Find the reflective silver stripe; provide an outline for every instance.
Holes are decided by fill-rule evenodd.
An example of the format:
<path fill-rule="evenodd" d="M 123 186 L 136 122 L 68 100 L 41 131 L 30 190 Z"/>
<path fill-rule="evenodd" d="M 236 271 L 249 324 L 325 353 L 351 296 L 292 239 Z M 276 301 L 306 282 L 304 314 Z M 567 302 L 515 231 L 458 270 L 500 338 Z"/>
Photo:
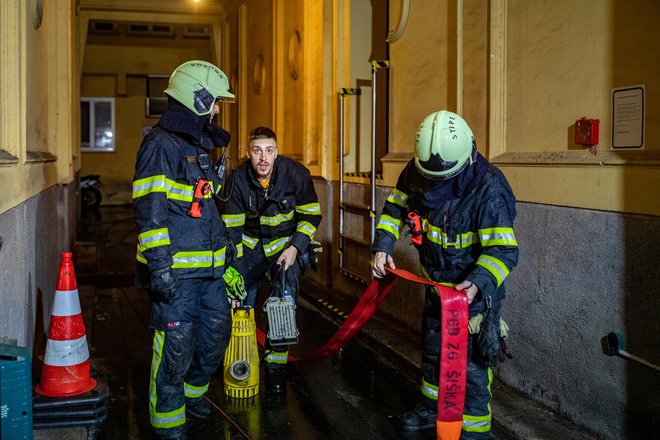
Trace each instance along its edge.
<path fill-rule="evenodd" d="M 438 399 L 438 387 L 425 381 L 426 380 L 422 380 L 421 389 L 422 394 L 429 398 L 429 399 L 436 400 Z"/>
<path fill-rule="evenodd" d="M 452 241 L 449 239 L 447 233 L 445 232 L 439 227 L 433 225 L 429 222 L 425 220 L 422 228 L 426 231 L 427 238 L 433 243 L 440 244 L 443 248 L 454 247 L 458 249 L 469 247 L 478 241 L 475 233 L 470 231 L 464 233 L 456 234 L 456 240 Z"/>
<path fill-rule="evenodd" d="M 70 291 L 62 291 L 56 290 L 54 302 L 51 316 L 71 316 L 81 314 L 81 308 L 77 289 Z"/>
<path fill-rule="evenodd" d="M 259 240 L 258 238 L 253 238 L 243 234 L 242 237 L 242 243 L 249 247 L 250 249 L 254 249 Z"/>
<path fill-rule="evenodd" d="M 179 183 L 165 177 L 165 175 L 157 175 L 146 178 L 137 180 L 133 182 L 133 199 L 141 197 L 154 192 L 166 192 L 168 198 L 184 201 L 191 201 L 194 193 L 194 189 L 192 185 L 187 185 Z"/>
<path fill-rule="evenodd" d="M 137 180 L 133 182 L 133 193 L 132 198 L 135 199 L 150 193 L 155 192 L 167 192 L 165 181 L 165 175 L 157 175 Z"/>
<path fill-rule="evenodd" d="M 404 193 L 400 191 L 395 188 L 392 192 L 387 199 L 388 202 L 395 204 L 404 208 L 408 207 L 407 206 L 406 204 L 408 196 Z"/>
<path fill-rule="evenodd" d="M 315 235 L 316 229 L 311 223 L 302 221 L 304 222 L 299 222 L 296 229 L 297 231 L 303 233 L 311 238 Z"/>
<path fill-rule="evenodd" d="M 295 211 L 301 214 L 306 215 L 320 215 L 321 213 L 320 203 L 316 202 L 304 205 L 299 205 L 295 207 Z"/>
<path fill-rule="evenodd" d="M 491 414 L 490 403 L 487 404 L 488 413 L 484 415 L 477 415 L 463 414 L 463 418 L 462 427 L 465 432 L 478 432 L 483 433 L 491 431 L 491 421 L 492 417 Z M 493 378 L 492 369 L 488 367 L 488 391 L 492 396 L 491 387 Z"/>
<path fill-rule="evenodd" d="M 192 185 L 186 185 L 178 183 L 169 179 L 166 179 L 166 185 L 168 194 L 168 198 L 184 201 L 192 201 L 194 193 L 194 189 Z"/>
<path fill-rule="evenodd" d="M 185 423 L 185 405 L 170 412 L 160 412 L 156 411 L 157 403 L 156 378 L 161 362 L 165 337 L 165 333 L 160 330 L 155 330 L 152 349 L 153 353 L 151 366 L 150 379 L 150 402 L 149 406 L 150 416 L 150 422 L 153 427 L 166 429 L 179 426 Z"/>
<path fill-rule="evenodd" d="M 209 384 L 200 387 L 194 386 L 184 382 L 184 393 L 186 397 L 193 398 L 198 398 L 204 395 L 208 390 Z"/>
<path fill-rule="evenodd" d="M 48 339 L 44 360 L 44 364 L 59 367 L 69 367 L 83 363 L 89 359 L 89 354 L 86 337 L 85 335 L 80 338 L 72 340 L 56 340 Z"/>
<path fill-rule="evenodd" d="M 150 421 L 152 426 L 158 428 L 167 429 L 175 427 L 181 425 L 185 423 L 185 405 L 175 410 L 165 413 L 154 412 L 151 416 Z"/>
<path fill-rule="evenodd" d="M 139 247 L 142 251 L 155 247 L 165 245 L 169 245 L 170 243 L 169 233 L 167 228 L 160 228 L 160 229 L 148 231 L 142 233 L 138 235 L 138 239 Z"/>
<path fill-rule="evenodd" d="M 210 251 L 204 252 L 178 252 L 173 257 L 173 263 L 172 267 L 175 269 L 182 268 L 194 268 L 211 267 L 213 261 L 213 257 Z"/>
<path fill-rule="evenodd" d="M 156 402 L 157 404 L 156 383 L 156 377 L 162 358 L 162 353 L 165 335 L 163 331 L 155 330 L 152 349 L 152 359 L 150 375 L 150 413 L 155 412 Z"/>
<path fill-rule="evenodd" d="M 283 237 L 273 241 L 267 245 L 264 245 L 264 251 L 266 256 L 271 256 L 283 249 L 286 246 L 290 239 L 290 237 Z"/>
<path fill-rule="evenodd" d="M 479 234 L 483 246 L 496 246 L 500 245 L 505 246 L 517 246 L 517 242 L 512 228 L 498 227 L 494 228 L 480 229 Z"/>
<path fill-rule="evenodd" d="M 226 215 L 221 215 L 222 220 L 223 220 L 227 227 L 239 227 L 244 225 L 246 217 L 245 214 L 224 214 Z"/>
<path fill-rule="evenodd" d="M 214 264 L 213 262 L 214 267 L 217 267 L 222 266 L 225 264 L 226 254 L 226 247 L 224 247 L 219 250 L 215 251 L 213 254 Z"/>
<path fill-rule="evenodd" d="M 264 357 L 264 361 L 268 363 L 282 364 L 286 364 L 288 359 L 288 352 L 276 355 L 271 351 Z"/>
<path fill-rule="evenodd" d="M 270 226 L 276 226 L 286 221 L 293 219 L 294 213 L 294 209 L 288 213 L 281 213 L 274 216 L 260 216 L 260 224 Z"/>
<path fill-rule="evenodd" d="M 490 255 L 483 254 L 479 256 L 476 264 L 485 268 L 496 278 L 497 282 L 498 288 L 509 273 L 509 271 L 502 261 Z"/>
<path fill-rule="evenodd" d="M 389 216 L 385 214 L 382 214 L 377 225 L 377 229 L 381 229 L 386 231 L 390 233 L 397 239 L 399 238 L 400 230 L 401 224 L 402 226 L 402 221 L 393 217 Z"/>

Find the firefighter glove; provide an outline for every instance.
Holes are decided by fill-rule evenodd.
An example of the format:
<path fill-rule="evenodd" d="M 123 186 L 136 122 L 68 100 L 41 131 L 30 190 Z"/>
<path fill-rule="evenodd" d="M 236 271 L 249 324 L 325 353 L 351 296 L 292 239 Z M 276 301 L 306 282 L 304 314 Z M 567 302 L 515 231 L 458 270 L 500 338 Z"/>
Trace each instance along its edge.
<path fill-rule="evenodd" d="M 471 334 L 475 334 L 479 333 L 483 319 L 483 315 L 482 314 L 478 314 L 473 317 L 469 319 L 468 326 L 470 335 Z"/>
<path fill-rule="evenodd" d="M 302 255 L 302 266 L 304 271 L 310 268 L 315 271 L 319 270 L 318 269 L 318 254 L 324 250 L 321 243 L 314 240 L 311 240 L 306 250 Z"/>
<path fill-rule="evenodd" d="M 497 314 L 488 310 L 481 324 L 481 328 L 479 332 L 476 336 L 479 356 L 484 366 L 490 366 L 494 367 L 508 359 L 514 358 L 506 346 L 505 340 L 508 336 L 508 326 Z"/>
<path fill-rule="evenodd" d="M 244 281 L 242 276 L 237 270 L 230 266 L 227 269 L 223 277 L 226 285 L 226 289 L 227 295 L 231 300 L 237 301 L 241 301 L 245 299 L 247 295 L 244 285 Z"/>
<path fill-rule="evenodd" d="M 176 299 L 178 296 L 178 283 L 172 267 L 167 267 L 162 269 L 156 270 L 151 273 L 150 288 L 158 300 L 169 301 Z"/>

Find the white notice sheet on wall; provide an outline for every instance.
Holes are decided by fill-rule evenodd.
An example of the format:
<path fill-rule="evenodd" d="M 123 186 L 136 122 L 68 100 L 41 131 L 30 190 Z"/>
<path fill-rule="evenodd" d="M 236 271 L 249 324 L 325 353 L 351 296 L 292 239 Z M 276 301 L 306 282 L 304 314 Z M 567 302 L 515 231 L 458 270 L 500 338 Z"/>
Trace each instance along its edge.
<path fill-rule="evenodd" d="M 644 149 L 645 112 L 645 85 L 638 85 L 621 88 L 612 89 L 612 149 Z"/>

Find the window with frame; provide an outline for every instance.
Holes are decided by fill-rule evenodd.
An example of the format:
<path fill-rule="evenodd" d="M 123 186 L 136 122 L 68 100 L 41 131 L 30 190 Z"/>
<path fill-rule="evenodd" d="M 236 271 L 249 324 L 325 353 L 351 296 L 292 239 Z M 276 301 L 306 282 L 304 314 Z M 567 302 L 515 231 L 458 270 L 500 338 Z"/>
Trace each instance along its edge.
<path fill-rule="evenodd" d="M 86 152 L 115 152 L 115 98 L 82 97 L 80 106 L 81 132 L 81 151 Z"/>

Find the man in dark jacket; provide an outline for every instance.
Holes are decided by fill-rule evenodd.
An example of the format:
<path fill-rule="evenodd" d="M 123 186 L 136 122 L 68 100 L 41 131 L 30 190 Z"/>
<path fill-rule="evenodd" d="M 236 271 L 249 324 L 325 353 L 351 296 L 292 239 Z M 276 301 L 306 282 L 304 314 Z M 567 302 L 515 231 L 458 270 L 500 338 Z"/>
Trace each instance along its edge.
<path fill-rule="evenodd" d="M 212 376 L 221 362 L 230 337 L 231 325 L 230 307 L 223 278 L 227 245 L 225 229 L 212 197 L 222 183 L 212 168 L 209 153 L 215 147 L 226 147 L 230 139 L 230 134 L 213 121 L 219 112 L 220 101 L 234 98 L 226 75 L 215 66 L 204 61 L 190 61 L 179 66 L 171 75 L 168 88 L 164 92 L 169 98 L 169 105 L 157 124 L 144 138 L 138 152 L 133 187 L 133 200 L 138 228 L 137 280 L 149 290 L 152 301 L 151 326 L 154 330 L 149 397 L 150 421 L 156 437 L 164 439 L 186 439 L 186 415 L 203 419 L 212 418 L 212 410 L 204 398 Z"/>
<path fill-rule="evenodd" d="M 295 300 L 299 281 L 305 269 L 314 263 L 315 245 L 312 239 L 321 220 L 321 211 L 309 171 L 302 164 L 283 156 L 278 156 L 276 134 L 268 127 L 258 127 L 250 132 L 248 140 L 248 159 L 233 174 L 231 198 L 222 207 L 222 218 L 237 249 L 237 258 L 233 265 L 244 276 L 247 298 L 244 305 L 255 307 L 258 285 L 264 274 L 269 272 L 275 294 L 284 288 Z M 273 346 L 268 339 L 264 361 L 266 368 L 266 387 L 272 393 L 285 393 L 285 371 L 288 355 L 288 345 Z"/>
<path fill-rule="evenodd" d="M 466 392 L 461 439 L 488 439 L 491 430 L 490 387 L 492 380 L 491 367 L 502 361 L 505 350 L 502 339 L 506 325 L 500 322 L 500 307 L 505 295 L 503 281 L 518 262 L 518 248 L 513 229 L 516 212 L 514 196 L 504 175 L 477 152 L 474 136 L 466 122 L 456 114 L 443 110 L 427 116 L 418 130 L 415 155 L 402 172 L 394 189 L 385 203 L 377 228 L 372 269 L 374 277 L 384 277 L 386 266 L 395 267 L 391 254 L 409 211 L 420 215 L 423 234 L 421 244 L 417 244 L 423 277 L 467 292 L 469 305 L 468 313 L 470 320 Z M 439 376 L 440 330 L 440 301 L 435 288 L 429 288 L 426 293 L 422 327 L 422 403 L 396 420 L 399 428 L 405 431 L 416 431 L 435 427 Z"/>

